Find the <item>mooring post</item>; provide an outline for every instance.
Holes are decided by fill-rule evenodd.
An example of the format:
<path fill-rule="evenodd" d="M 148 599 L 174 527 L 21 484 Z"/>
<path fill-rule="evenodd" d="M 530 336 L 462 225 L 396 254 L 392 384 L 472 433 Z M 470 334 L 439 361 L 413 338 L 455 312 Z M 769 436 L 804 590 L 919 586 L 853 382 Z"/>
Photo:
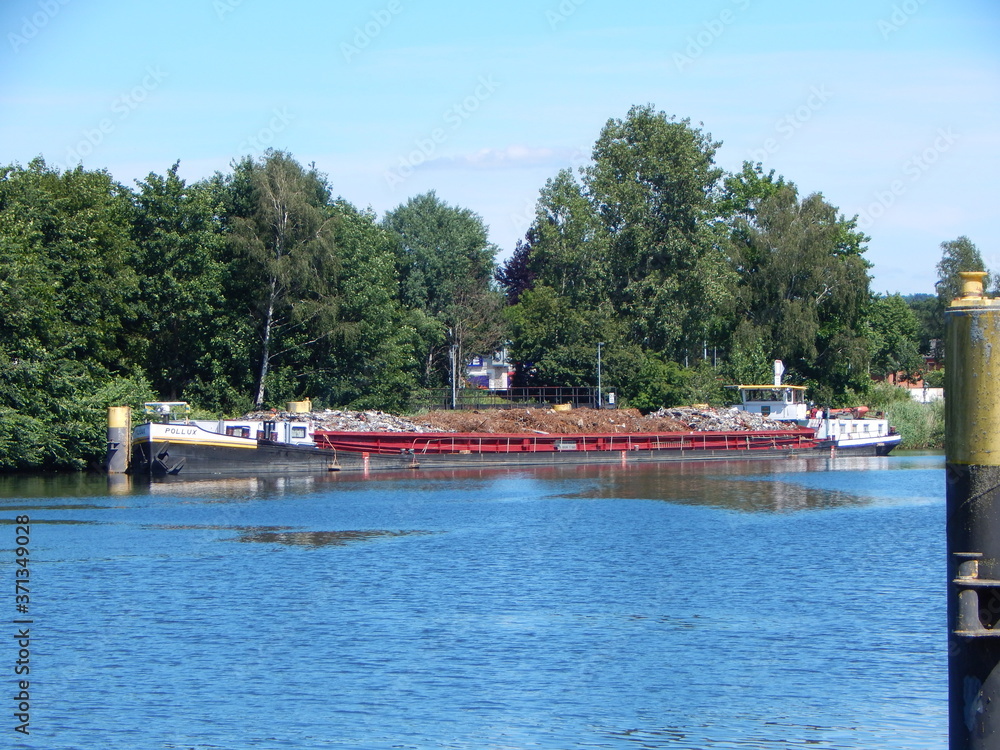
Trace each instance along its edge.
<path fill-rule="evenodd" d="M 949 670 L 949 750 L 995 750 L 1000 747 L 1000 529 L 1000 301 L 985 297 L 983 289 L 984 272 L 962 273 L 963 291 L 946 312 L 946 444 Z"/>
<path fill-rule="evenodd" d="M 127 471 L 130 459 L 131 437 L 131 410 L 128 406 L 108 407 L 107 451 L 106 460 L 106 469 L 109 474 L 121 474 Z"/>

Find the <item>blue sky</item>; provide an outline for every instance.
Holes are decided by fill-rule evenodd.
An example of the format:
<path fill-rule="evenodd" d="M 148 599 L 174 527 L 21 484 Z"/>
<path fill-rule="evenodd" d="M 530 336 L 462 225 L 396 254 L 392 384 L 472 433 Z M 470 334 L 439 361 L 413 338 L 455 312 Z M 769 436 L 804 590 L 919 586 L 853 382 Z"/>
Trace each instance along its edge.
<path fill-rule="evenodd" d="M 875 292 L 932 292 L 941 242 L 969 235 L 993 270 L 1000 271 L 1000 3 L 993 0 L 878 0 L 805 3 L 786 0 L 717 0 L 701 3 L 589 0 L 516 0 L 478 5 L 437 0 L 374 0 L 351 4 L 301 0 L 191 0 L 116 2 L 108 0 L 6 0 L 0 10 L 0 163 L 25 162 L 40 154 L 56 165 L 105 168 L 127 185 L 180 159 L 182 176 L 193 181 L 227 169 L 235 158 L 275 146 L 328 174 L 335 191 L 356 205 L 383 213 L 427 189 L 482 216 L 505 257 L 529 225 L 540 187 L 561 168 L 585 166 L 602 125 L 641 103 L 691 121 L 723 142 L 716 159 L 723 168 L 737 171 L 744 160 L 759 161 L 798 185 L 803 194 L 820 191 L 847 216 L 858 215 L 867 234 Z"/>

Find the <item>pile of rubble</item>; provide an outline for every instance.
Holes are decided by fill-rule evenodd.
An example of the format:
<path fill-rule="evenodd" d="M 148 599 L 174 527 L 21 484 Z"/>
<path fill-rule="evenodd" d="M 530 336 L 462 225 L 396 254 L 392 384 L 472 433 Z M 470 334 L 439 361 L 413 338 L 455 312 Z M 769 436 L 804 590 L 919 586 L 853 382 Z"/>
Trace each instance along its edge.
<path fill-rule="evenodd" d="M 676 421 L 668 418 L 643 417 L 639 411 L 634 409 L 605 410 L 581 409 L 562 411 L 540 408 L 519 408 L 502 410 L 446 411 L 429 412 L 420 418 L 421 422 L 441 431 L 450 431 L 470 433 L 518 433 L 531 432 L 545 434 L 615 433 L 668 432 L 688 429 Z"/>
<path fill-rule="evenodd" d="M 253 412 L 243 416 L 246 420 L 311 421 L 316 429 L 322 430 L 356 432 L 421 432 L 440 431 L 435 428 L 419 424 L 410 419 L 374 410 L 367 411 L 327 410 L 299 413 L 292 413 L 281 411 L 269 411 Z"/>
<path fill-rule="evenodd" d="M 662 409 L 644 416 L 636 409 L 599 410 L 581 409 L 562 411 L 540 408 L 434 411 L 410 418 L 374 411 L 326 410 L 304 413 L 290 413 L 273 411 L 248 413 L 244 418 L 250 420 L 312 421 L 316 429 L 355 432 L 406 432 L 519 433 L 532 432 L 542 434 L 625 433 L 707 431 L 748 431 L 776 429 L 779 425 L 775 421 L 731 408 L 674 407 Z"/>
<path fill-rule="evenodd" d="M 722 408 L 672 407 L 674 408 L 662 408 L 646 417 L 666 418 L 675 420 L 683 424 L 685 429 L 696 431 L 752 431 L 780 429 L 779 423 L 763 416 L 739 410 L 734 407 Z"/>

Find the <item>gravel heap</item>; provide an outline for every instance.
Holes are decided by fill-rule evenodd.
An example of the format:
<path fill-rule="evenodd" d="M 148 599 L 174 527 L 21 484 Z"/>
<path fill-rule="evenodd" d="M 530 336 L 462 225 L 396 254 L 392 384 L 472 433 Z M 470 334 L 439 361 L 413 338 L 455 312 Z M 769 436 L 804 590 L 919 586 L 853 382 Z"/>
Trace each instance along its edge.
<path fill-rule="evenodd" d="M 335 431 L 360 432 L 422 432 L 441 431 L 434 428 L 419 424 L 410 419 L 373 410 L 367 411 L 328 410 L 303 413 L 290 413 L 282 411 L 272 411 L 252 412 L 243 417 L 248 420 L 313 421 L 315 429 Z"/>
<path fill-rule="evenodd" d="M 751 431 L 783 429 L 783 424 L 763 416 L 742 411 L 735 408 L 710 408 L 675 407 L 671 408 L 662 408 L 647 417 L 670 418 L 682 423 L 689 429 L 695 431 Z"/>

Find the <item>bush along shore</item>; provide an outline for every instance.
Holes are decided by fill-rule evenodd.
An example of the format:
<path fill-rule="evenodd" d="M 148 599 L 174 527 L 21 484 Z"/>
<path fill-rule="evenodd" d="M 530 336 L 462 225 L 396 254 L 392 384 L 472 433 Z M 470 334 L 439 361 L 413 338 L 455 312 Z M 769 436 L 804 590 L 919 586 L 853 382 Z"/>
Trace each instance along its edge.
<path fill-rule="evenodd" d="M 944 400 L 938 400 L 924 404 L 913 400 L 907 390 L 887 383 L 879 383 L 873 387 L 871 405 L 875 409 L 886 413 L 891 424 L 902 437 L 901 448 L 905 450 L 943 449 L 945 436 L 944 411 Z"/>

